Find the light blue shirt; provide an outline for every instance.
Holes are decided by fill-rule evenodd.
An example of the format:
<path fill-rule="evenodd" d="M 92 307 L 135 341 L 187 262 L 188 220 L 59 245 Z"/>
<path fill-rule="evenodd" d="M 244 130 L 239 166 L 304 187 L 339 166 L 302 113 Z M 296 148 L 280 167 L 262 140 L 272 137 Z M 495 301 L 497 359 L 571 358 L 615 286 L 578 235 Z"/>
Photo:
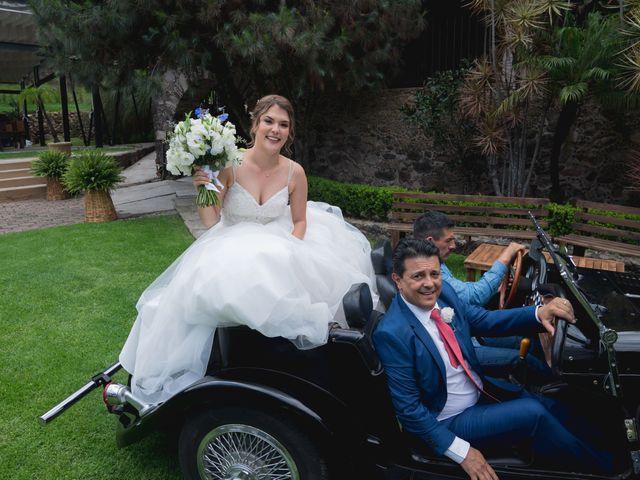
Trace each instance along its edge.
<path fill-rule="evenodd" d="M 477 282 L 464 282 L 454 277 L 452 273 L 444 263 L 441 264 L 441 273 L 442 279 L 451 285 L 460 299 L 468 303 L 479 306 L 483 306 L 487 304 L 492 297 L 496 294 L 499 286 L 504 276 L 507 272 L 507 266 L 499 261 L 495 261 L 490 270 L 484 273 Z"/>

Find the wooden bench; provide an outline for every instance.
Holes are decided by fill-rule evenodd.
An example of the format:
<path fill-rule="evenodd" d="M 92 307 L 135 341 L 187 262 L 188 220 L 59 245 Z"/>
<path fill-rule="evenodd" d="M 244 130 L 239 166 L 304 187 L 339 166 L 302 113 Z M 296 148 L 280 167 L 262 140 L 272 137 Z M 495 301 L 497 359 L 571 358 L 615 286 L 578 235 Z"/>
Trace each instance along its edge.
<path fill-rule="evenodd" d="M 535 238 L 536 234 L 528 215 L 530 211 L 537 219 L 541 226 L 546 227 L 549 214 L 547 207 L 550 199 L 540 198 L 502 197 L 474 195 L 440 194 L 405 192 L 394 192 L 391 216 L 392 222 L 388 228 L 393 246 L 397 243 L 401 237 L 412 232 L 413 222 L 421 215 L 429 211 L 438 211 L 444 213 L 456 223 L 454 232 L 469 239 L 474 236 L 501 237 L 526 240 Z M 483 203 L 483 205 L 470 205 L 463 202 Z"/>
<path fill-rule="evenodd" d="M 572 228 L 575 233 L 558 237 L 554 239 L 557 243 L 565 245 L 572 245 L 574 255 L 584 255 L 585 249 L 590 249 L 613 252 L 623 255 L 640 256 L 640 208 L 578 200 L 575 205 L 579 210 L 575 216 Z M 622 218 L 621 214 L 628 214 L 636 216 L 636 218 Z"/>

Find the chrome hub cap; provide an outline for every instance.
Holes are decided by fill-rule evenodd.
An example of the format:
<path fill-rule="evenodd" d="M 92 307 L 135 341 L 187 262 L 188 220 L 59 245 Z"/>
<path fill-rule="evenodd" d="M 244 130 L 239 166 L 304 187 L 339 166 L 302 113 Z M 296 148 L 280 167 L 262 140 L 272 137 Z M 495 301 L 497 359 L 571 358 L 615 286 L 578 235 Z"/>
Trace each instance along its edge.
<path fill-rule="evenodd" d="M 204 437 L 200 443 L 197 451 L 198 471 L 202 479 L 229 480 L 299 480 L 300 476 L 290 453 L 274 438 L 267 433 L 259 429 L 248 425 L 236 424 L 227 424 L 215 428 Z"/>

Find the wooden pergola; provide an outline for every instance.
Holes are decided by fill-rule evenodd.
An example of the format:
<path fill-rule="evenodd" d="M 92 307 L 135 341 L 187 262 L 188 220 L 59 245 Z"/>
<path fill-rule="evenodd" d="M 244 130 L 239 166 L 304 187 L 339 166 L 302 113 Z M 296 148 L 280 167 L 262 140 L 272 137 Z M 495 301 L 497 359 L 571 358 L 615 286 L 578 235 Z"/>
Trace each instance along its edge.
<path fill-rule="evenodd" d="M 38 43 L 36 22 L 33 14 L 28 5 L 27 1 L 9 0 L 0 0 L 0 83 L 6 83 L 20 85 L 19 89 L 0 89 L 0 93 L 18 95 L 28 86 L 39 86 L 56 78 L 55 72 L 47 64 L 46 59 L 38 54 L 39 47 Z M 62 110 L 63 136 L 65 141 L 70 141 L 70 131 L 66 77 L 60 74 L 59 79 L 59 86 Z M 94 124 L 96 147 L 102 147 L 102 125 L 100 115 L 96 115 Z M 44 121 L 42 112 L 38 109 L 39 143 L 45 146 L 44 131 Z M 24 126 L 28 138 L 29 129 L 27 105 L 25 101 L 22 106 Z M 96 98 L 96 92 L 94 92 L 94 105 Z"/>

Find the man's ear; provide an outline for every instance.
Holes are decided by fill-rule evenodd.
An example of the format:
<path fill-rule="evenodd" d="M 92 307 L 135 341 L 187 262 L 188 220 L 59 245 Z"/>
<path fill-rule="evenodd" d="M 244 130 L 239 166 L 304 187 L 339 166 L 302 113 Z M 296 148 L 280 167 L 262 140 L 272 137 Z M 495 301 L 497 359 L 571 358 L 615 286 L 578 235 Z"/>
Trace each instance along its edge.
<path fill-rule="evenodd" d="M 434 237 L 432 236 L 429 236 L 425 237 L 425 240 L 430 242 L 433 243 L 434 243 Z"/>
<path fill-rule="evenodd" d="M 400 288 L 400 283 L 401 277 L 394 272 L 392 272 L 391 277 L 395 284 L 398 289 Z"/>

